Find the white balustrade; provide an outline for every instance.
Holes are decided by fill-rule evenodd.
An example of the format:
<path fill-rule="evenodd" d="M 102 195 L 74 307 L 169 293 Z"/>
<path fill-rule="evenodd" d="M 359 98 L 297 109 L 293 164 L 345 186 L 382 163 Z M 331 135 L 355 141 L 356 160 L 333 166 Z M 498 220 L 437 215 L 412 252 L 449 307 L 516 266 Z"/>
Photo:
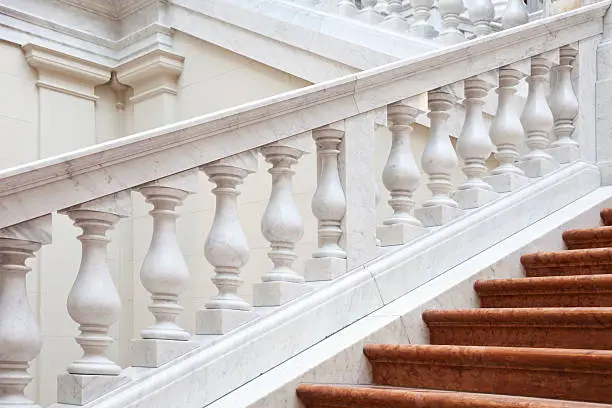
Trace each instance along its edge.
<path fill-rule="evenodd" d="M 491 171 L 492 175 L 485 180 L 499 193 L 514 191 L 527 183 L 524 171 L 515 164 L 520 157 L 518 148 L 524 141 L 525 134 L 521 123 L 516 101 L 516 88 L 520 80 L 528 74 L 530 67 L 528 60 L 500 68 L 499 71 L 498 106 L 496 114 L 491 123 L 490 132 L 491 138 L 496 147 L 495 158 L 499 161 L 499 165 Z"/>
<path fill-rule="evenodd" d="M 312 134 L 317 146 L 317 153 L 319 157 L 318 184 L 312 200 L 312 210 L 319 223 L 318 234 L 319 246 L 313 253 L 313 258 L 305 264 L 305 276 L 307 281 L 332 279 L 346 272 L 346 252 L 340 245 L 340 240 L 342 236 L 342 223 L 346 210 L 346 200 L 339 173 L 338 162 L 339 148 L 344 136 L 344 123 L 340 122 L 313 130 Z"/>
<path fill-rule="evenodd" d="M 465 41 L 465 37 L 458 29 L 460 22 L 459 16 L 465 10 L 463 0 L 439 0 L 439 10 L 441 15 L 443 28 L 438 39 L 442 42 L 448 44 L 453 44 Z"/>
<path fill-rule="evenodd" d="M 381 23 L 381 26 L 397 31 L 404 32 L 408 30 L 409 26 L 408 24 L 400 14 L 402 8 L 402 4 L 401 0 L 389 0 L 386 9 L 388 14 L 385 18 Z M 380 0 L 378 3 L 382 3 Z"/>
<path fill-rule="evenodd" d="M 356 16 L 358 11 L 356 6 L 355 4 L 355 0 L 339 0 L 338 5 L 338 13 L 343 16 L 348 17 L 352 17 Z"/>
<path fill-rule="evenodd" d="M 453 188 L 451 181 L 451 175 L 458 162 L 457 157 L 449 136 L 448 122 L 455 98 L 450 88 L 447 86 L 428 92 L 430 114 L 430 136 L 422 157 L 422 168 L 428 175 L 429 179 L 427 185 L 433 195 L 423 203 L 421 208 L 415 210 L 415 216 L 426 226 L 433 226 L 442 225 L 461 215 L 462 211 L 458 207 L 458 203 L 450 197 L 450 193 Z"/>
<path fill-rule="evenodd" d="M 568 163 L 576 160 L 580 157 L 579 144 L 571 137 L 575 130 L 574 121 L 579 111 L 579 103 L 573 88 L 571 78 L 571 73 L 575 59 L 578 53 L 578 49 L 573 46 L 565 46 L 560 48 L 560 53 L 559 58 L 560 64 L 554 68 L 556 76 L 556 80 L 550 96 L 549 102 L 554 120 L 554 131 L 555 139 L 551 145 L 549 151 L 556 159 L 560 163 Z"/>
<path fill-rule="evenodd" d="M 468 179 L 460 185 L 454 195 L 454 199 L 459 203 L 460 208 L 465 209 L 477 208 L 498 197 L 492 187 L 483 179 L 487 171 L 486 161 L 494 150 L 489 134 L 488 129 L 483 117 L 483 111 L 484 99 L 493 86 L 493 82 L 490 73 L 472 77 L 464 80 L 465 106 L 466 111 L 464 123 L 456 146 L 458 155 L 463 161 L 462 171 Z"/>
<path fill-rule="evenodd" d="M 521 122 L 526 134 L 526 141 L 529 151 L 523 158 L 520 165 L 528 177 L 540 177 L 558 167 L 552 156 L 545 150 L 550 142 L 550 136 L 554 123 L 553 115 L 546 97 L 547 79 L 554 56 L 549 53 L 545 55 L 540 55 L 531 58 L 531 76 L 527 79 L 529 86 L 528 96 L 521 117 Z"/>
<path fill-rule="evenodd" d="M 26 264 L 26 259 L 34 257 L 34 253 L 43 245 L 51 243 L 51 215 L 39 218 L 10 227 L 0 229 L 0 407 L 36 407 L 32 401 L 25 397 L 24 390 L 32 378 L 28 372 L 30 362 L 38 356 L 42 346 L 40 332 L 28 300 L 26 285 L 26 275 L 31 270 Z"/>
<path fill-rule="evenodd" d="M 239 193 L 236 187 L 241 184 L 247 175 L 257 170 L 257 158 L 254 152 L 250 151 L 213 162 L 202 167 L 204 171 L 216 186 L 213 191 L 216 197 L 216 203 L 214 219 L 205 244 L 205 257 L 214 267 L 215 274 L 212 280 L 218 290 L 218 294 L 205 304 L 206 309 L 198 311 L 196 319 L 196 334 L 223 334 L 254 318 L 254 314 L 251 310 L 251 305 L 239 296 L 237 292 L 243 281 L 240 276 L 241 269 L 247 262 L 249 258 L 249 248 L 238 217 L 238 205 L 237 198 Z"/>
<path fill-rule="evenodd" d="M 413 214 L 413 210 L 415 203 L 412 197 L 420 182 L 421 172 L 415 160 L 411 145 L 412 125 L 421 112 L 408 101 L 404 100 L 390 105 L 387 108 L 389 127 L 392 137 L 390 152 L 382 176 L 384 186 L 390 193 L 391 198 L 388 202 L 393 211 L 393 215 L 383 221 L 384 226 L 377 228 L 377 236 L 383 246 L 402 244 L 426 232 L 421 223 Z"/>
<path fill-rule="evenodd" d="M 410 2 L 414 11 L 414 20 L 411 26 L 411 31 L 416 35 L 421 37 L 430 39 L 435 37 L 437 33 L 433 26 L 429 22 L 429 20 L 434 3 L 434 0 L 413 0 Z"/>
<path fill-rule="evenodd" d="M 380 23 L 383 19 L 382 15 L 378 12 L 377 12 L 375 8 L 377 4 L 377 0 L 361 0 L 362 7 L 357 14 L 357 18 L 362 21 L 371 24 L 376 24 Z"/>
<path fill-rule="evenodd" d="M 474 26 L 474 33 L 478 36 L 488 35 L 492 32 L 491 23 L 493 21 L 495 12 L 493 4 L 491 0 L 472 0 L 471 5 L 469 8 L 469 16 L 471 21 Z"/>
<path fill-rule="evenodd" d="M 389 8 L 389 5 L 393 2 L 399 2 L 400 10 L 401 12 L 402 0 L 377 0 L 377 2 L 374 8 L 376 12 L 380 13 L 380 14 L 385 16 L 389 14 L 391 12 Z"/>
<path fill-rule="evenodd" d="M 507 4 L 502 16 L 502 29 L 506 29 L 518 26 L 529 22 L 529 15 L 525 3 L 521 0 L 508 0 Z"/>
<path fill-rule="evenodd" d="M 309 291 L 309 287 L 302 285 L 304 278 L 293 269 L 293 264 L 297 257 L 295 246 L 302 238 L 304 231 L 303 220 L 293 199 L 292 178 L 294 173 L 291 168 L 307 150 L 306 143 L 311 144 L 311 140 L 305 140 L 305 135 L 300 135 L 260 148 L 265 160 L 273 165 L 268 171 L 272 177 L 272 187 L 269 200 L 261 222 L 261 232 L 271 245 L 268 255 L 274 267 L 262 275 L 262 283 L 256 284 L 254 288 L 254 306 L 277 306 L 285 303 Z"/>

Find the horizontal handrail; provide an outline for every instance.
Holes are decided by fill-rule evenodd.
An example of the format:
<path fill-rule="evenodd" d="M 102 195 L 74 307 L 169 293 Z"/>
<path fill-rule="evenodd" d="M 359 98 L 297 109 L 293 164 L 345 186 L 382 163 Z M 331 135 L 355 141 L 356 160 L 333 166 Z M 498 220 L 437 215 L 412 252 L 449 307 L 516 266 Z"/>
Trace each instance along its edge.
<path fill-rule="evenodd" d="M 136 186 L 301 133 L 366 112 L 421 93 L 599 34 L 603 29 L 602 18 L 611 1 L 605 0 L 588 6 L 432 52 L 333 80 L 136 134 L 24 165 L 0 171 L 0 227 L 8 226 Z"/>

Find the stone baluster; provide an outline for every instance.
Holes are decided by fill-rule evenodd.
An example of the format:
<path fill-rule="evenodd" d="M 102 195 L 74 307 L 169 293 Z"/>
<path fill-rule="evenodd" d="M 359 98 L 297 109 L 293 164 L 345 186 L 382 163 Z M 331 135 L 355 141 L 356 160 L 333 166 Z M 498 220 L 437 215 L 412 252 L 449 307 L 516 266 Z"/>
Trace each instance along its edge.
<path fill-rule="evenodd" d="M 140 275 L 142 284 L 151 295 L 152 303 L 149 308 L 155 319 L 155 324 L 141 331 L 141 339 L 135 340 L 132 345 L 132 365 L 142 367 L 158 367 L 196 347 L 197 343 L 188 341 L 192 335 L 176 324 L 176 319 L 183 309 L 178 303 L 179 296 L 187 289 L 190 277 L 187 265 L 180 249 L 176 233 L 176 221 L 179 216 L 176 210 L 188 195 L 197 192 L 199 181 L 197 168 L 164 178 L 142 186 L 137 189 L 154 208 L 149 213 L 153 220 L 153 232 L 149 248 L 142 265 Z"/>
<path fill-rule="evenodd" d="M 491 0 L 473 0 L 473 1 L 469 10 L 469 17 L 474 26 L 474 33 L 478 36 L 483 36 L 492 33 L 491 22 L 493 21 L 495 12 L 493 4 Z"/>
<path fill-rule="evenodd" d="M 338 5 L 338 12 L 341 16 L 350 17 L 354 17 L 356 16 L 358 11 L 354 0 L 339 0 Z"/>
<path fill-rule="evenodd" d="M 344 122 L 338 122 L 327 126 L 313 130 L 312 134 L 317 146 L 317 153 L 319 157 L 318 184 L 312 200 L 312 211 L 318 222 L 318 247 L 313 253 L 313 258 L 307 261 L 305 265 L 305 277 L 307 281 L 331 280 L 346 272 L 346 252 L 340 245 L 340 240 L 342 236 L 342 223 L 346 210 L 346 199 L 340 177 L 338 164 L 339 150 L 344 137 Z"/>
<path fill-rule="evenodd" d="M 413 0 L 411 3 L 414 10 L 414 20 L 411 27 L 411 31 L 416 35 L 420 37 L 430 39 L 435 37 L 437 33 L 433 26 L 429 22 L 429 20 L 434 3 L 434 0 Z"/>
<path fill-rule="evenodd" d="M 380 23 L 383 19 L 383 17 L 380 13 L 375 10 L 377 4 L 377 0 L 361 0 L 362 7 L 357 14 L 357 18 L 362 21 L 371 24 L 376 24 Z"/>
<path fill-rule="evenodd" d="M 307 134 L 302 134 L 262 147 L 261 151 L 267 162 L 273 165 L 268 171 L 272 177 L 272 187 L 269 200 L 261 222 L 261 232 L 270 243 L 270 249 L 268 255 L 274 267 L 262 275 L 262 282 L 254 285 L 254 306 L 279 306 L 308 292 L 311 288 L 303 284 L 304 278 L 293 269 L 293 264 L 297 257 L 295 246 L 302 238 L 304 230 L 303 222 L 298 209 L 293 199 L 292 177 L 294 173 L 291 167 L 296 164 L 301 156 L 309 151 L 309 147 L 312 143 Z"/>
<path fill-rule="evenodd" d="M 384 16 L 388 15 L 391 12 L 389 8 L 390 3 L 391 3 L 398 0 L 377 0 L 377 2 L 374 8 L 376 12 L 377 12 Z M 400 10 L 401 12 L 402 0 L 399 0 Z"/>
<path fill-rule="evenodd" d="M 377 228 L 377 236 L 380 240 L 382 246 L 403 244 L 416 237 L 426 232 L 421 223 L 412 213 L 415 204 L 412 196 L 419 184 L 421 172 L 415 160 L 411 144 L 412 126 L 417 116 L 424 112 L 413 106 L 418 105 L 408 99 L 387 106 L 388 122 L 392 137 L 392 141 L 388 159 L 383 171 L 383 184 L 390 193 L 391 198 L 388 202 L 394 214 L 385 220 L 382 227 Z"/>
<path fill-rule="evenodd" d="M 546 53 L 531 58 L 531 74 L 527 81 L 529 85 L 528 96 L 520 119 L 526 135 L 526 143 L 529 151 L 519 164 L 529 178 L 540 177 L 558 167 L 558 164 L 549 153 L 545 151 L 550 142 L 550 136 L 554 123 L 554 118 L 546 97 L 547 81 L 551 65 L 555 59 L 555 53 Z"/>
<path fill-rule="evenodd" d="M 459 16 L 464 10 L 464 5 L 463 0 L 439 0 L 439 9 L 441 16 L 443 29 L 438 38 L 438 41 L 447 44 L 454 44 L 465 41 L 465 37 L 458 29 L 460 22 Z"/>
<path fill-rule="evenodd" d="M 388 14 L 385 18 L 380 25 L 387 28 L 397 31 L 403 32 L 407 31 L 409 27 L 408 24 L 400 14 L 402 8 L 402 4 L 401 0 L 389 0 L 387 7 Z"/>
<path fill-rule="evenodd" d="M 257 161 L 256 152 L 248 151 L 204 165 L 204 171 L 216 186 L 213 191 L 216 197 L 216 205 L 213 223 L 205 244 L 205 255 L 210 264 L 214 266 L 215 275 L 212 280 L 218 290 L 218 294 L 205 304 L 206 308 L 197 312 L 196 319 L 196 334 L 224 334 L 256 317 L 249 303 L 240 297 L 237 292 L 242 283 L 240 276 L 241 269 L 247 262 L 249 258 L 249 248 L 238 215 L 238 205 L 237 198 L 239 193 L 236 187 L 243 182 L 247 175 L 257 170 Z"/>
<path fill-rule="evenodd" d="M 130 191 L 124 191 L 59 211 L 74 220 L 74 225 L 83 231 L 78 238 L 82 245 L 81 261 L 77 276 L 68 296 L 67 305 L 68 312 L 74 321 L 79 324 L 80 333 L 75 340 L 83 349 L 83 356 L 75 361 L 67 367 L 68 374 L 60 375 L 58 379 L 58 401 L 62 403 L 82 405 L 99 396 L 101 392 L 106 392 L 128 381 L 127 377 L 119 375 L 122 368 L 107 357 L 106 353 L 113 340 L 109 333 L 109 327 L 119 320 L 121 309 L 121 302 L 110 273 L 107 258 L 107 246 L 110 241 L 106 234 L 121 218 L 129 216 L 131 211 Z"/>
<path fill-rule="evenodd" d="M 525 24 L 529 21 L 529 15 L 526 6 L 522 0 L 508 0 L 507 4 L 502 16 L 502 29 L 506 29 L 514 27 Z"/>
<path fill-rule="evenodd" d="M 579 159 L 580 155 L 579 144 L 574 140 L 571 137 L 575 130 L 574 121 L 579 111 L 579 103 L 571 82 L 571 73 L 574 62 L 578 54 L 578 49 L 573 46 L 565 46 L 560 48 L 559 53 L 559 65 L 554 68 L 556 75 L 556 80 L 549 101 L 554 120 L 554 131 L 555 139 L 551 145 L 549 151 L 554 158 L 560 163 L 568 163 Z"/>
<path fill-rule="evenodd" d="M 430 136 L 422 158 L 422 168 L 428 175 L 429 180 L 427 185 L 433 196 L 424 202 L 422 208 L 415 210 L 415 216 L 426 226 L 437 226 L 442 225 L 461 215 L 463 211 L 458 208 L 458 204 L 450 195 L 453 186 L 450 180 L 451 174 L 458 162 L 456 153 L 451 143 L 448 126 L 448 119 L 454 103 L 455 97 L 450 87 L 446 86 L 429 92 L 428 98 L 430 123 Z"/>
<path fill-rule="evenodd" d="M 464 80 L 465 108 L 466 112 L 463 126 L 456 146 L 458 155 L 464 161 L 462 170 L 468 179 L 460 185 L 454 195 L 454 199 L 459 203 L 460 208 L 465 209 L 477 208 L 498 197 L 492 187 L 483 179 L 487 171 L 486 161 L 494 150 L 489 134 L 488 128 L 484 120 L 483 113 L 484 100 L 496 81 L 492 72 L 472 77 Z"/>
<path fill-rule="evenodd" d="M 34 257 L 34 253 L 43 245 L 51 243 L 51 216 L 49 215 L 8 227 L 0 229 L 0 407 L 37 407 L 34 402 L 25 397 L 24 390 L 33 378 L 28 374 L 29 363 L 38 356 L 42 345 L 39 329 L 28 301 L 26 285 L 26 275 L 31 270 L 26 264 L 26 259 Z"/>
<path fill-rule="evenodd" d="M 525 185 L 528 181 L 523 170 L 515 165 L 519 158 L 518 148 L 524 142 L 524 131 L 521 123 L 516 101 L 516 88 L 522 78 L 528 75 L 530 67 L 529 60 L 516 63 L 499 68 L 498 106 L 496 114 L 491 123 L 490 132 L 491 138 L 497 149 L 495 155 L 500 164 L 491 172 L 491 176 L 485 179 L 497 193 L 511 192 Z"/>

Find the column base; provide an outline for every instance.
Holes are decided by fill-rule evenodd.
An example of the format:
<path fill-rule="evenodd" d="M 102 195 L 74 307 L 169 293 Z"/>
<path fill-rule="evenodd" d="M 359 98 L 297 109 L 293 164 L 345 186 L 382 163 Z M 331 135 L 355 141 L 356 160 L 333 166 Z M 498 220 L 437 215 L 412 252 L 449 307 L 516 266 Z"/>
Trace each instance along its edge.
<path fill-rule="evenodd" d="M 567 145 L 569 146 L 564 146 L 552 147 L 546 150 L 548 153 L 555 158 L 557 162 L 562 164 L 569 163 L 576 161 L 580 159 L 580 151 L 578 146 Z"/>
<path fill-rule="evenodd" d="M 389 225 L 378 226 L 376 232 L 377 233 L 377 237 L 380 241 L 380 246 L 402 245 L 428 232 L 427 229 L 421 226 L 417 226 L 408 224 L 393 224 Z"/>
<path fill-rule="evenodd" d="M 492 186 L 494 191 L 498 193 L 502 193 L 511 192 L 516 190 L 530 183 L 528 177 L 514 173 L 504 173 L 506 174 L 501 174 L 489 176 L 484 178 L 485 182 Z"/>
<path fill-rule="evenodd" d="M 204 309 L 196 312 L 196 334 L 201 335 L 218 335 L 225 334 L 254 319 L 258 316 L 255 312 L 251 311 L 224 309 Z"/>
<path fill-rule="evenodd" d="M 280 306 L 306 294 L 313 289 L 303 283 L 298 283 L 279 281 L 273 281 L 271 282 L 262 282 L 254 284 L 254 292 L 253 305 L 259 307 L 264 306 Z"/>
<path fill-rule="evenodd" d="M 132 357 L 131 365 L 137 367 L 157 368 L 181 356 L 198 347 L 198 343 L 191 341 L 161 340 L 160 339 L 136 339 L 131 341 L 130 349 Z"/>
<path fill-rule="evenodd" d="M 102 375 L 63 374 L 58 376 L 58 403 L 77 405 L 84 405 L 129 382 L 130 378 L 123 375 L 116 376 Z"/>
<path fill-rule="evenodd" d="M 326 257 L 322 258 L 311 258 L 305 262 L 304 271 L 305 280 L 309 282 L 314 281 L 325 281 L 332 280 L 346 273 L 346 259 L 330 257 Z"/>
<path fill-rule="evenodd" d="M 419 208 L 415 210 L 415 217 L 421 221 L 425 227 L 434 227 L 443 225 L 459 217 L 464 214 L 464 211 L 459 208 L 441 205 L 432 206 Z"/>
<path fill-rule="evenodd" d="M 469 188 L 471 189 L 459 190 L 455 191 L 453 195 L 453 199 L 458 202 L 460 209 L 473 209 L 478 208 L 489 202 L 494 200 L 498 198 L 498 194 L 491 190 L 487 190 L 479 188 Z"/>
<path fill-rule="evenodd" d="M 524 171 L 526 176 L 530 178 L 534 178 L 541 177 L 546 174 L 558 168 L 559 164 L 555 161 L 551 159 L 541 158 L 537 158 L 520 162 L 519 167 Z"/>

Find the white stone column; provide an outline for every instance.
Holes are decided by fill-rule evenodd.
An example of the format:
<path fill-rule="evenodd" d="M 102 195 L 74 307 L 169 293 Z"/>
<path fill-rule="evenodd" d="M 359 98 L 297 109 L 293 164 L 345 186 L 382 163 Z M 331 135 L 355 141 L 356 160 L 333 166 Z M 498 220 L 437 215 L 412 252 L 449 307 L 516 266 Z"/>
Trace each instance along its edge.
<path fill-rule="evenodd" d="M 67 404 L 82 405 L 119 386 L 128 381 L 127 377 L 120 375 L 122 368 L 106 356 L 107 350 L 114 340 L 109 334 L 109 328 L 119 320 L 121 309 L 121 302 L 109 271 L 107 259 L 107 246 L 110 241 L 106 234 L 123 217 L 129 216 L 131 211 L 130 192 L 125 191 L 65 209 L 59 212 L 68 216 L 74 221 L 74 225 L 82 229 L 82 234 L 78 237 L 82 245 L 82 253 L 81 262 L 77 276 L 67 300 L 67 309 L 72 319 L 79 324 L 80 333 L 75 340 L 83 349 L 83 356 L 68 366 L 68 373 L 58 376 L 58 402 Z"/>
<path fill-rule="evenodd" d="M 457 29 L 460 23 L 459 15 L 463 12 L 465 8 L 463 0 L 439 0 L 439 9 L 442 20 L 443 29 L 437 40 L 445 44 L 455 44 L 466 40 L 465 36 Z"/>
<path fill-rule="evenodd" d="M 400 14 L 402 8 L 402 4 L 401 0 L 389 0 L 386 8 L 388 13 L 388 14 L 380 24 L 382 26 L 386 28 L 404 33 L 409 29 L 409 25 Z"/>
<path fill-rule="evenodd" d="M 445 224 L 463 214 L 462 210 L 458 208 L 458 204 L 450 195 L 453 186 L 450 180 L 451 174 L 458 163 L 457 156 L 451 142 L 448 127 L 448 119 L 453 108 L 455 97 L 450 87 L 446 86 L 428 92 L 428 102 L 430 110 L 429 116 L 431 122 L 429 139 L 422 157 L 422 168 L 428 175 L 429 179 L 427 185 L 433 195 L 423 203 L 422 208 L 415 209 L 415 216 L 426 226 L 437 226 Z"/>
<path fill-rule="evenodd" d="M 354 17 L 356 16 L 358 11 L 354 0 L 339 0 L 338 3 L 338 12 L 341 16 L 350 17 Z"/>
<path fill-rule="evenodd" d="M 539 55 L 531 58 L 531 75 L 527 80 L 529 84 L 528 96 L 521 117 L 521 122 L 525 131 L 527 144 L 529 151 L 523 158 L 520 164 L 526 175 L 531 178 L 540 177 L 557 168 L 558 164 L 549 153 L 545 151 L 550 142 L 550 136 L 554 123 L 553 115 L 546 97 L 546 91 L 549 72 L 553 62 L 558 59 L 558 51 Z"/>
<path fill-rule="evenodd" d="M 483 36 L 492 33 L 491 24 L 494 18 L 495 11 L 494 6 L 491 0 L 473 0 L 469 9 L 469 17 L 474 27 L 474 31 L 477 36 Z"/>
<path fill-rule="evenodd" d="M 508 0 L 506 7 L 502 15 L 502 29 L 506 29 L 518 26 L 525 24 L 529 22 L 529 16 L 526 5 L 524 4 L 523 0 Z"/>
<path fill-rule="evenodd" d="M 377 3 L 377 0 L 362 0 L 361 3 L 362 5 L 361 10 L 359 10 L 357 14 L 357 18 L 362 21 L 371 24 L 378 24 L 383 20 L 383 16 L 378 12 L 374 9 Z"/>
<path fill-rule="evenodd" d="M 390 193 L 391 198 L 388 203 L 393 210 L 393 215 L 383 221 L 383 226 L 377 228 L 377 236 L 382 246 L 403 244 L 423 234 L 427 231 L 419 220 L 412 214 L 415 203 L 412 197 L 420 182 L 421 173 L 414 156 L 411 143 L 412 126 L 418 115 L 426 112 L 427 94 L 422 94 L 422 96 L 405 100 L 389 105 L 387 109 L 389 128 L 391 132 L 392 142 L 387 162 L 383 171 L 383 184 Z"/>
<path fill-rule="evenodd" d="M 198 191 L 199 179 L 198 169 L 193 169 L 140 186 L 138 190 L 154 208 L 149 212 L 153 220 L 153 232 L 150 245 L 140 271 L 141 283 L 151 295 L 152 303 L 149 308 L 155 319 L 155 324 L 141 331 L 141 339 L 134 340 L 132 344 L 132 365 L 143 367 L 158 367 L 197 347 L 197 343 L 189 341 L 191 334 L 177 325 L 176 320 L 184 308 L 178 304 L 178 298 L 188 287 L 190 279 L 189 271 L 179 245 L 176 233 L 176 221 L 179 216 L 175 208 L 181 205 L 187 196 Z"/>
<path fill-rule="evenodd" d="M 272 187 L 270 197 L 262 219 L 261 226 L 262 234 L 270 243 L 270 250 L 268 256 L 272 262 L 273 267 L 262 275 L 262 282 L 254 284 L 254 306 L 279 306 L 300 296 L 311 290 L 309 286 L 304 285 L 304 277 L 298 274 L 293 268 L 293 264 L 297 257 L 294 246 L 303 238 L 304 228 L 302 218 L 293 198 L 292 178 L 294 173 L 291 167 L 296 164 L 303 154 L 310 152 L 312 143 L 310 133 L 299 135 L 270 144 L 260 149 L 267 162 L 273 165 L 268 171 L 272 177 Z"/>
<path fill-rule="evenodd" d="M 497 195 L 489 184 L 483 179 L 487 171 L 485 162 L 495 149 L 491 141 L 488 129 L 483 116 L 483 107 L 487 94 L 497 81 L 496 72 L 491 72 L 470 78 L 464 80 L 465 107 L 466 111 L 464 123 L 456 146 L 458 155 L 463 161 L 462 171 L 468 179 L 457 187 L 453 197 L 462 209 L 468 209 L 477 208 L 495 199 Z"/>
<path fill-rule="evenodd" d="M 525 135 L 516 102 L 516 88 L 520 80 L 530 73 L 530 60 L 525 60 L 520 62 L 503 67 L 499 69 L 498 107 L 496 114 L 491 123 L 490 132 L 491 138 L 497 149 L 495 157 L 500 163 L 492 172 L 491 176 L 485 179 L 497 193 L 511 192 L 523 186 L 529 182 L 522 169 L 515 165 L 520 156 L 518 149 L 524 142 Z"/>
<path fill-rule="evenodd" d="M 556 80 L 550 96 L 549 103 L 554 119 L 554 133 L 555 139 L 551 144 L 549 152 L 559 163 L 568 163 L 580 159 L 579 144 L 572 138 L 575 128 L 574 121 L 578 114 L 579 110 L 579 103 L 575 92 L 572 85 L 571 76 L 572 67 L 578 53 L 578 48 L 571 46 L 565 46 L 560 48 L 559 53 L 559 58 L 560 64 L 553 68 L 556 75 Z"/>
<path fill-rule="evenodd" d="M 411 32 L 420 37 L 430 39 L 436 37 L 437 33 L 433 26 L 429 22 L 430 15 L 434 4 L 434 0 L 411 0 L 411 4 L 414 10 L 414 20 L 411 26 Z"/>
<path fill-rule="evenodd" d="M 247 175 L 257 171 L 257 161 L 256 152 L 248 151 L 202 166 L 203 170 L 216 185 L 213 191 L 216 197 L 216 203 L 214 220 L 205 244 L 205 255 L 208 261 L 214 266 L 215 274 L 212 280 L 218 290 L 218 294 L 206 303 L 206 308 L 197 312 L 196 317 L 196 334 L 224 334 L 251 320 L 256 317 L 250 304 L 240 297 L 237 292 L 243 281 L 240 277 L 241 269 L 248 261 L 250 252 L 238 215 L 238 203 L 237 198 L 239 193 L 236 187 L 243 182 Z"/>
<path fill-rule="evenodd" d="M 28 300 L 26 286 L 26 274 L 31 270 L 26 264 L 26 259 L 34 257 L 34 253 L 43 245 L 51 243 L 51 216 L 47 215 L 39 218 L 8 227 L 0 229 L 0 407 L 23 408 L 35 408 L 39 406 L 24 396 L 24 390 L 33 378 L 28 374 L 29 363 L 38 356 L 42 345 L 40 331 Z"/>
<path fill-rule="evenodd" d="M 338 156 L 340 152 L 340 145 L 345 135 L 345 125 L 343 121 L 313 130 L 312 134 L 317 146 L 317 153 L 319 157 L 318 182 L 316 190 L 312 200 L 312 211 L 318 222 L 318 235 L 319 243 L 318 248 L 314 251 L 312 259 L 305 261 L 305 277 L 307 281 L 332 280 L 346 272 L 346 252 L 340 245 L 340 240 L 342 236 L 342 221 L 346 212 L 346 198 L 340 178 Z"/>

